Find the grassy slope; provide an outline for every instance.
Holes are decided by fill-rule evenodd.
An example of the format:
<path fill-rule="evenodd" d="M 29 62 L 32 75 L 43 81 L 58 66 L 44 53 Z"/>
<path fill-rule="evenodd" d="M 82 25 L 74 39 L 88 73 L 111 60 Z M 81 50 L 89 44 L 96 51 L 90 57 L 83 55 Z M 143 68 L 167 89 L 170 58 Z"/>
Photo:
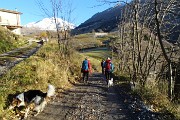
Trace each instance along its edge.
<path fill-rule="evenodd" d="M 22 37 L 18 35 L 16 35 L 11 32 L 7 29 L 4 29 L 1 25 L 0 28 L 0 53 L 3 53 L 16 48 L 21 46 L 25 44 L 26 42 L 25 38 Z"/>
<path fill-rule="evenodd" d="M 106 58 L 111 56 L 111 51 L 107 49 L 95 49 L 89 52 L 84 52 L 83 54 L 90 57 L 95 58 L 101 61 L 103 58 L 105 61 Z"/>
<path fill-rule="evenodd" d="M 96 47 L 102 45 L 102 43 L 104 40 L 108 40 L 112 35 L 105 36 L 100 38 L 95 38 L 93 33 L 89 33 L 87 34 L 82 34 L 74 36 L 71 42 L 72 43 L 74 48 L 77 49 L 88 48 L 92 47 Z"/>
<path fill-rule="evenodd" d="M 66 58 L 62 58 L 57 49 L 58 48 L 57 44 L 51 43 L 50 43 L 43 46 L 38 53 L 34 55 L 17 65 L 12 69 L 3 77 L 0 80 L 1 84 L 0 85 L 0 111 L 0 116 L 5 118 L 12 119 L 12 117 L 13 111 L 8 111 L 7 109 L 3 109 L 8 106 L 9 102 L 7 98 L 9 94 L 14 94 L 17 92 L 22 92 L 31 89 L 40 89 L 45 92 L 49 83 L 55 85 L 58 90 L 69 88 L 70 84 L 68 80 L 71 78 L 68 76 L 72 75 L 69 71 L 69 66 L 74 63 L 69 62 L 68 61 L 70 60 L 63 60 Z M 78 68 L 74 68 L 74 77 L 72 78 L 79 78 L 78 73 L 76 75 L 76 70 L 77 72 L 79 71 L 80 67 L 76 67 Z M 76 62 L 76 64 L 80 64 L 79 60 L 74 59 L 74 62 Z M 3 112 L 1 111 L 6 110 Z"/>
<path fill-rule="evenodd" d="M 59 92 L 64 89 L 68 89 L 71 85 L 69 81 L 73 82 L 77 82 L 81 77 L 80 69 L 81 67 L 81 63 L 87 55 L 85 54 L 80 54 L 75 51 L 72 49 L 69 50 L 71 54 L 70 57 L 63 58 L 59 51 L 57 43 L 52 41 L 46 44 L 34 55 L 22 62 L 17 65 L 12 69 L 4 76 L 0 79 L 0 119 L 2 118 L 13 119 L 13 116 L 14 112 L 6 109 L 8 106 L 10 102 L 8 98 L 8 95 L 17 93 L 18 92 L 22 92 L 31 89 L 39 89 L 45 92 L 47 88 L 47 85 L 50 83 L 56 86 L 57 90 L 57 92 Z M 94 59 L 96 58 L 89 57 L 91 61 L 93 68 L 97 70 L 98 71 L 100 71 L 100 60 Z"/>

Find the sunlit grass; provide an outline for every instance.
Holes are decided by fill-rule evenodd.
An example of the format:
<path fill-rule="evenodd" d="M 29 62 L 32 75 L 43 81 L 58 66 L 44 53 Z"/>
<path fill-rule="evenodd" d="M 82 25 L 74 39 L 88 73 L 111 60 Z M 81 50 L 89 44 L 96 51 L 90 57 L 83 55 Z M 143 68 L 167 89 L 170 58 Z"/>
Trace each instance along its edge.
<path fill-rule="evenodd" d="M 104 59 L 104 60 L 108 57 L 109 57 L 111 52 L 103 52 L 99 51 L 96 51 L 92 52 L 88 53 L 90 52 L 86 53 L 84 53 L 84 55 L 92 57 L 97 59 L 100 60 Z"/>
<path fill-rule="evenodd" d="M 111 57 L 111 51 L 106 48 L 107 49 L 94 49 L 86 52 L 85 50 L 82 54 L 86 55 L 87 56 L 91 56 L 89 57 L 95 58 L 99 60 L 105 59 L 104 60 L 108 57 Z"/>
<path fill-rule="evenodd" d="M 3 53 L 13 49 L 17 48 L 21 46 L 23 46 L 27 44 L 27 38 L 14 34 L 10 31 L 9 30 L 4 28 L 1 26 L 0 27 L 0 53 Z"/>
<path fill-rule="evenodd" d="M 68 89 L 71 85 L 70 81 L 75 83 L 75 80 L 80 79 L 80 75 L 81 75 L 80 71 L 81 63 L 80 59 L 84 60 L 84 57 L 74 52 L 71 53 L 73 57 L 73 58 L 64 57 L 60 54 L 57 43 L 55 42 L 48 42 L 50 43 L 44 45 L 37 53 L 17 65 L 9 71 L 8 70 L 7 74 L 0 78 L 0 116 L 3 117 L 11 119 L 10 115 L 13 111 L 9 113 L 9 110 L 5 109 L 8 105 L 9 103 L 7 98 L 9 94 L 13 94 L 17 92 L 23 92 L 32 89 L 39 89 L 45 92 L 47 91 L 47 85 L 49 84 L 53 84 L 57 89 L 57 91 Z"/>
<path fill-rule="evenodd" d="M 110 35 L 102 37 L 96 37 L 95 38 L 94 33 L 87 33 L 89 34 L 85 34 L 75 35 L 72 40 L 73 41 L 71 41 L 74 47 L 74 48 L 79 49 L 94 47 L 97 47 L 103 45 L 103 44 L 102 42 L 106 40 L 109 40 L 112 36 Z"/>

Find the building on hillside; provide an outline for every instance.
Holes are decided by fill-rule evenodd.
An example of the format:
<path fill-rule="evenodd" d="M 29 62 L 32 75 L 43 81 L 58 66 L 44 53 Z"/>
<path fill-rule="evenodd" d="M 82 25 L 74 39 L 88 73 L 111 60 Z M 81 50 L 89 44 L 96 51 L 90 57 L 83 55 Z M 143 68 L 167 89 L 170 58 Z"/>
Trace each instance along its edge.
<path fill-rule="evenodd" d="M 21 33 L 21 29 L 22 27 L 20 21 L 20 16 L 22 13 L 17 11 L 2 9 L 0 9 L 0 25 L 8 29 L 13 32 L 13 33 L 18 34 L 20 35 Z"/>
<path fill-rule="evenodd" d="M 100 33 L 94 33 L 94 37 L 103 37 L 108 35 L 108 33 L 104 33 L 102 32 Z"/>

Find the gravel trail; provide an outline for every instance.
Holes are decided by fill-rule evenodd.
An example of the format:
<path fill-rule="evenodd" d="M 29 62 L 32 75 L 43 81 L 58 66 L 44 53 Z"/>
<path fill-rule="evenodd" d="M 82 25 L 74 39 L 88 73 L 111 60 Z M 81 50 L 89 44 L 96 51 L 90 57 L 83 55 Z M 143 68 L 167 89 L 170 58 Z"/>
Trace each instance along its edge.
<path fill-rule="evenodd" d="M 55 99 L 48 104 L 45 108 L 44 111 L 35 117 L 33 116 L 29 117 L 28 120 L 175 120 L 174 116 L 168 113 L 165 114 L 152 112 L 139 98 L 130 94 L 129 95 L 129 90 L 128 86 L 125 85 L 127 84 L 122 84 L 119 86 L 115 85 L 112 87 L 108 88 L 103 75 L 100 73 L 93 73 L 90 77 L 88 83 L 81 83 L 75 84 L 72 88 L 68 90 L 58 94 Z"/>
<path fill-rule="evenodd" d="M 126 104 L 125 105 L 123 101 L 124 101 L 121 97 L 116 91 L 114 87 L 108 88 L 107 87 L 106 83 L 104 80 L 104 76 L 99 73 L 94 73 L 90 78 L 90 79 L 87 84 L 82 83 L 80 84 L 75 85 L 73 88 L 58 95 L 57 95 L 55 100 L 46 106 L 45 110 L 41 113 L 38 116 L 29 118 L 29 120 L 133 120 L 128 110 Z"/>

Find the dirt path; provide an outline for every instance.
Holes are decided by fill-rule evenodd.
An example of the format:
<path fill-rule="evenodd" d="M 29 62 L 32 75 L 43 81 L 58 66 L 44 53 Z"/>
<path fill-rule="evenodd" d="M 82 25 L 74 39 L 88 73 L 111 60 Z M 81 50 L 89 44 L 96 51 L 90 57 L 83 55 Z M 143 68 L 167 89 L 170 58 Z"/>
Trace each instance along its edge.
<path fill-rule="evenodd" d="M 38 45 L 32 48 L 31 49 L 31 45 L 19 48 L 8 52 L 3 54 L 0 54 L 0 76 L 4 75 L 9 70 L 17 64 L 24 60 L 24 59 L 28 58 L 32 55 L 37 52 L 42 45 L 43 44 L 36 44 Z"/>
<path fill-rule="evenodd" d="M 115 91 L 113 87 L 108 89 L 103 77 L 100 73 L 94 73 L 90 78 L 88 84 L 80 84 L 76 85 L 71 89 L 58 96 L 57 97 L 53 103 L 49 104 L 48 104 L 44 111 L 40 114 L 38 116 L 29 118 L 29 120 L 132 120 L 131 116 L 122 99 Z"/>
<path fill-rule="evenodd" d="M 93 73 L 90 77 L 88 84 L 81 83 L 74 85 L 74 87 L 69 90 L 64 92 L 57 95 L 54 101 L 53 101 L 45 107 L 44 111 L 37 116 L 36 117 L 32 116 L 27 119 L 30 120 L 175 120 L 173 116 L 171 114 L 167 114 L 155 113 L 150 110 L 140 101 L 138 97 L 132 96 L 132 95 L 128 93 L 128 87 L 122 84 L 120 87 L 115 85 L 108 89 L 103 75 L 99 73 Z"/>

